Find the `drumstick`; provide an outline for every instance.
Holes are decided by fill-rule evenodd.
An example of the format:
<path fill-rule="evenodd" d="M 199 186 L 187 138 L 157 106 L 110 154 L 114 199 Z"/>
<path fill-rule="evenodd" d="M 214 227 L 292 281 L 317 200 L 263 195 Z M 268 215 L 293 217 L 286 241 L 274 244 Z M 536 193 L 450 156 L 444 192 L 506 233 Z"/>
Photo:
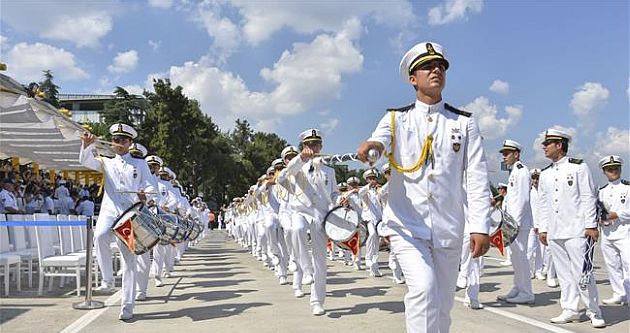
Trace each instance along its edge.
<path fill-rule="evenodd" d="M 125 148 L 125 146 L 123 145 L 108 141 L 107 140 L 95 139 L 96 142 L 113 146 L 122 147 L 120 148 Z"/>
<path fill-rule="evenodd" d="M 150 192 L 132 191 L 118 191 L 115 193 L 128 194 L 157 194 L 157 192 Z"/>

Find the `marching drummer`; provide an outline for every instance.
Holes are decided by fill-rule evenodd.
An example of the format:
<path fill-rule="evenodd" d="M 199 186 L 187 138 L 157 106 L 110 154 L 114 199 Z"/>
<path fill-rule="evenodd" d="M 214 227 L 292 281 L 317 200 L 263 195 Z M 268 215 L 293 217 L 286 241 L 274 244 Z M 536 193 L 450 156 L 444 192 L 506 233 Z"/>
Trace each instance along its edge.
<path fill-rule="evenodd" d="M 327 212 L 331 209 L 339 194 L 336 183 L 334 169 L 314 159 L 320 152 L 322 148 L 322 133 L 317 129 L 309 129 L 299 135 L 303 148 L 298 158 L 294 158 L 278 176 L 281 181 L 290 175 L 295 177 L 295 184 L 301 195 L 296 196 L 296 209 L 299 213 L 293 215 L 302 220 L 301 224 L 309 224 L 312 246 L 312 260 L 314 268 L 314 281 L 311 287 L 311 295 L 310 302 L 313 315 L 322 315 L 326 312 L 323 307 L 326 291 L 326 276 L 327 272 L 326 257 L 326 243 L 328 238 L 323 227 L 323 220 Z M 308 253 L 300 255 L 299 261 L 308 260 Z"/>
<path fill-rule="evenodd" d="M 102 172 L 104 179 L 103 186 L 104 194 L 94 236 L 97 260 L 102 273 L 102 285 L 96 290 L 109 291 L 114 288 L 111 247 L 112 226 L 120 215 L 135 203 L 139 201 L 146 201 L 145 192 L 157 192 L 157 185 L 144 160 L 132 157 L 129 153 L 129 148 L 133 140 L 137 136 L 137 132 L 129 125 L 119 123 L 113 125 L 109 128 L 113 149 L 116 155 L 112 158 L 95 157 L 95 136 L 91 134 L 84 135 L 79 157 L 81 164 L 93 170 Z M 136 285 L 135 281 L 136 261 L 136 255 L 127 248 L 122 242 L 118 241 L 123 263 L 121 310 L 119 320 L 130 320 L 133 316 L 133 311 Z"/>
<path fill-rule="evenodd" d="M 587 307 L 586 312 L 594 328 L 601 328 L 606 326 L 598 304 L 598 294 L 594 279 L 586 286 L 586 290 L 580 290 L 579 285 L 587 247 L 586 236 L 596 241 L 599 235 L 596 219 L 596 197 L 594 184 L 589 167 L 583 160 L 566 157 L 572 136 L 561 130 L 552 128 L 545 131 L 545 139 L 542 144 L 545 156 L 553 162 L 542 170 L 539 179 L 539 203 L 541 226 L 539 237 L 542 243 L 549 246 L 560 284 L 561 292 L 560 303 L 563 313 L 549 320 L 553 323 L 561 324 L 577 320 L 580 297 Z"/>
<path fill-rule="evenodd" d="M 391 169 L 389 163 L 385 163 L 381 168 L 381 172 L 386 180 L 386 182 L 379 190 L 379 196 L 381 204 L 384 210 L 388 204 L 389 190 L 389 181 L 391 177 Z M 390 246 L 389 256 L 388 261 L 388 266 L 392 271 L 393 277 L 393 281 L 397 284 L 404 284 L 405 280 L 401 269 L 398 260 L 394 251 Z M 377 231 L 380 235 L 384 235 L 388 234 L 387 227 L 382 220 L 377 227 Z M 389 239 L 387 236 L 388 241 L 389 243 Z"/>
<path fill-rule="evenodd" d="M 630 194 L 630 182 L 621 179 L 621 169 L 624 161 L 620 156 L 610 155 L 602 158 L 599 162 L 600 167 L 608 180 L 607 184 L 600 188 L 598 196 L 600 201 L 607 211 L 601 220 L 602 228 L 602 237 L 601 248 L 606 265 L 613 294 L 611 298 L 601 300 L 605 304 L 617 304 L 630 303 Z"/>
<path fill-rule="evenodd" d="M 448 332 L 451 322 L 450 311 L 453 305 L 456 279 L 464 230 L 464 203 L 469 204 L 467 217 L 471 236 L 471 250 L 474 258 L 482 255 L 489 249 L 489 196 L 486 160 L 478 127 L 470 113 L 457 109 L 443 102 L 442 95 L 449 63 L 442 45 L 430 42 L 416 44 L 403 57 L 400 64 L 400 73 L 404 80 L 414 87 L 416 100 L 411 104 L 401 108 L 391 109 L 382 119 L 370 138 L 360 145 L 358 152 L 360 160 L 368 162 L 368 151 L 375 149 L 381 154 L 386 151 L 392 172 L 389 188 L 388 206 L 384 209 L 383 220 L 388 228 L 392 248 L 396 253 L 406 278 L 408 292 L 405 297 L 406 328 L 408 332 Z"/>
<path fill-rule="evenodd" d="M 531 187 L 529 170 L 520 160 L 520 155 L 523 148 L 521 144 L 513 140 L 505 140 L 500 152 L 503 156 L 503 160 L 510 170 L 507 193 L 503 201 L 505 210 L 514 220 L 518 226 L 518 233 L 516 238 L 510 245 L 510 260 L 512 263 L 514 271 L 513 280 L 513 287 L 507 294 L 498 296 L 497 299 L 510 303 L 519 304 L 534 304 L 534 295 L 532 289 L 529 264 L 527 259 L 527 255 L 529 232 L 532 226 L 532 215 L 530 203 L 530 191 Z"/>
<path fill-rule="evenodd" d="M 359 195 L 363 206 L 362 215 L 362 219 L 368 222 L 368 236 L 366 242 L 366 259 L 365 261 L 371 277 L 381 277 L 382 275 L 379 269 L 378 259 L 379 249 L 379 236 L 376 230 L 376 226 L 382 219 L 382 207 L 379 199 L 378 192 L 379 185 L 376 181 L 378 174 L 377 169 L 371 168 L 364 172 L 362 176 L 368 183 L 359 189 Z"/>
<path fill-rule="evenodd" d="M 341 205 L 351 208 L 357 212 L 357 214 L 361 215 L 363 210 L 361 201 L 359 196 L 360 184 L 360 179 L 355 176 L 350 176 L 346 181 L 347 186 L 347 190 L 344 195 L 345 196 L 340 196 L 340 201 Z M 356 270 L 362 270 L 361 253 L 365 246 L 365 244 L 358 249 L 356 254 L 348 250 L 344 250 L 344 256 L 345 264 L 349 266 L 353 265 Z"/>

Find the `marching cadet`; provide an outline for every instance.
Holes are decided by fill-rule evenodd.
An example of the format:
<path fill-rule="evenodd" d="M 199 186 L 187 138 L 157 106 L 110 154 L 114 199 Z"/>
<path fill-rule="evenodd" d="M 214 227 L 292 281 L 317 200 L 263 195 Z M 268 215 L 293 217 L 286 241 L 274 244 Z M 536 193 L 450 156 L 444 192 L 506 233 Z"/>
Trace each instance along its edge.
<path fill-rule="evenodd" d="M 529 265 L 527 258 L 527 253 L 529 233 L 532 226 L 532 216 L 530 202 L 530 190 L 531 190 L 529 169 L 520 161 L 520 156 L 522 149 L 522 145 L 513 140 L 505 140 L 500 152 L 503 156 L 503 160 L 511 171 L 508 180 L 508 188 L 506 196 L 503 201 L 507 213 L 513 217 L 518 226 L 518 233 L 516 238 L 510 245 L 510 260 L 512 263 L 514 271 L 513 280 L 513 287 L 507 294 L 498 296 L 497 299 L 515 304 L 534 304 L 534 295 L 532 289 Z"/>
<path fill-rule="evenodd" d="M 114 285 L 111 248 L 112 226 L 120 215 L 133 204 L 139 201 L 146 202 L 145 192 L 153 192 L 157 190 L 157 185 L 145 161 L 131 156 L 128 151 L 132 141 L 137 136 L 137 132 L 129 125 L 120 123 L 110 126 L 109 131 L 112 136 L 113 149 L 116 154 L 113 158 L 94 157 L 95 136 L 91 134 L 85 134 L 82 138 L 83 143 L 81 147 L 79 158 L 81 164 L 90 169 L 102 172 L 104 176 L 104 194 L 94 234 L 96 255 L 102 274 L 102 285 L 96 290 L 107 291 L 113 289 Z M 120 240 L 119 246 L 123 264 L 122 289 L 120 320 L 130 320 L 133 316 L 133 311 L 136 285 L 135 281 L 136 265 L 137 256 L 126 247 Z"/>
<path fill-rule="evenodd" d="M 396 254 L 406 279 L 408 291 L 405 297 L 406 328 L 408 332 L 448 332 L 451 324 L 450 312 L 454 302 L 454 294 L 465 223 L 464 206 L 467 200 L 472 255 L 476 258 L 486 253 L 489 247 L 489 194 L 486 160 L 478 127 L 470 113 L 456 109 L 443 101 L 442 94 L 449 64 L 442 46 L 431 42 L 424 42 L 416 45 L 403 56 L 400 65 L 400 73 L 404 80 L 414 87 L 416 100 L 408 106 L 390 110 L 382 119 L 369 139 L 360 146 L 358 151 L 359 157 L 364 162 L 368 161 L 368 152 L 374 148 L 381 154 L 385 151 L 392 170 L 389 188 L 389 200 L 383 214 L 383 221 L 388 228 L 392 248 Z"/>
<path fill-rule="evenodd" d="M 505 212 L 506 207 L 506 203 L 505 198 L 507 196 L 508 184 L 499 182 L 497 185 L 497 189 L 498 195 L 493 198 L 491 202 L 494 207 L 499 208 Z M 505 260 L 499 263 L 504 266 L 512 266 L 511 257 L 511 250 L 509 245 L 504 248 L 505 254 Z"/>
<path fill-rule="evenodd" d="M 277 257 L 276 272 L 279 280 L 279 284 L 283 285 L 288 284 L 287 275 L 287 266 L 290 258 L 289 251 L 289 247 L 286 241 L 286 232 L 283 227 L 281 214 L 286 214 L 286 205 L 288 197 L 288 193 L 287 190 L 275 182 L 276 176 L 284 167 L 284 162 L 282 158 L 278 158 L 272 161 L 271 168 L 273 168 L 273 175 L 268 181 L 270 196 L 270 200 L 275 201 L 272 205 L 274 212 L 275 226 L 272 231 L 273 235 L 270 237 L 274 239 L 275 246 L 278 252 L 274 255 Z"/>
<path fill-rule="evenodd" d="M 598 162 L 609 182 L 599 190 L 599 199 L 606 211 L 600 222 L 602 229 L 602 237 L 601 248 L 608 272 L 613 294 L 611 298 L 602 300 L 603 304 L 621 304 L 630 302 L 630 182 L 621 179 L 621 168 L 623 164 L 622 158 L 616 155 L 608 155 Z"/>
<path fill-rule="evenodd" d="M 280 173 L 291 160 L 298 155 L 297 147 L 287 146 L 282 150 L 281 155 L 282 164 L 277 163 L 276 166 L 275 185 L 280 205 L 279 206 L 279 219 L 284 235 L 285 243 L 287 247 L 287 266 L 290 271 L 296 272 L 298 268 L 296 261 L 297 256 L 296 251 L 297 251 L 296 246 L 292 241 L 293 237 L 292 216 L 294 212 L 292 208 L 294 197 L 294 193 L 289 190 L 293 187 L 289 181 L 291 177 L 282 184 L 277 180 Z M 293 288 L 296 290 L 300 289 L 301 293 L 301 281 L 302 277 L 299 277 L 299 281 L 297 281 L 297 274 L 293 274 Z"/>
<path fill-rule="evenodd" d="M 376 169 L 370 168 L 363 173 L 363 177 L 368 183 L 359 189 L 359 194 L 363 208 L 362 214 L 362 219 L 368 222 L 368 236 L 365 243 L 366 251 L 366 259 L 365 261 L 371 277 L 381 277 L 382 275 L 379 269 L 378 259 L 380 239 L 375 226 L 382 221 L 382 208 L 379 200 L 378 191 L 379 186 L 376 180 L 378 173 Z"/>
<path fill-rule="evenodd" d="M 299 135 L 303 148 L 298 158 L 294 158 L 280 174 L 278 178 L 282 179 L 289 175 L 295 176 L 296 199 L 300 204 L 296 206 L 298 212 L 297 216 L 309 225 L 312 247 L 312 255 L 300 254 L 300 260 L 312 260 L 314 271 L 310 302 L 313 315 L 322 315 L 326 312 L 323 307 L 326 294 L 326 276 L 327 272 L 326 257 L 326 243 L 328 238 L 323 227 L 323 221 L 326 214 L 333 206 L 339 194 L 335 180 L 335 172 L 333 168 L 324 164 L 318 159 L 314 159 L 321 151 L 323 139 L 319 129 L 309 129 Z"/>
<path fill-rule="evenodd" d="M 598 304 L 598 294 L 594 279 L 588 284 L 586 290 L 582 290 L 579 286 L 587 243 L 586 236 L 596 241 L 599 235 L 596 219 L 596 195 L 591 173 L 588 166 L 580 159 L 566 157 L 571 136 L 559 129 L 548 129 L 545 133 L 545 139 L 542 144 L 545 156 L 553 162 L 541 171 L 539 182 L 539 202 L 541 225 L 539 236 L 542 244 L 549 245 L 560 284 L 561 292 L 560 302 L 563 312 L 556 317 L 550 319 L 552 323 L 565 323 L 577 320 L 579 301 L 580 297 L 587 307 L 586 312 L 594 328 L 601 328 L 606 326 Z"/>
<path fill-rule="evenodd" d="M 379 189 L 379 195 L 381 204 L 384 210 L 388 204 L 389 190 L 389 181 L 391 177 L 391 169 L 389 163 L 386 163 L 382 166 L 381 171 L 387 182 Z M 393 281 L 397 284 L 404 284 L 405 280 L 397 258 L 394 250 L 390 248 L 388 261 L 388 265 L 392 272 L 393 276 Z M 388 234 L 387 227 L 381 219 L 381 223 L 377 224 L 377 231 L 380 235 L 384 235 Z"/>
<path fill-rule="evenodd" d="M 342 205 L 346 206 L 353 209 L 361 216 L 363 210 L 361 201 L 358 193 L 360 189 L 360 180 L 357 176 L 353 176 L 346 179 L 347 189 L 344 196 L 340 195 L 338 200 L 340 201 Z M 349 266 L 353 266 L 357 271 L 363 269 L 361 259 L 361 251 L 365 248 L 365 244 L 359 248 L 357 254 L 352 253 L 350 250 L 344 250 L 344 257 L 345 265 Z"/>
<path fill-rule="evenodd" d="M 172 192 L 169 188 L 170 183 L 166 180 L 160 178 L 161 173 L 162 174 L 167 177 L 168 173 L 163 167 L 163 162 L 161 158 L 155 155 L 152 155 L 145 158 L 150 169 L 156 180 L 158 187 L 159 196 L 161 200 L 155 203 L 157 210 L 169 211 L 173 210 L 177 203 Z M 153 249 L 153 256 L 152 269 L 154 273 L 155 283 L 155 287 L 162 287 L 163 283 L 162 279 L 163 269 L 165 265 L 172 270 L 172 266 L 166 264 L 169 252 L 171 252 L 172 246 L 170 245 L 163 245 L 158 243 Z"/>

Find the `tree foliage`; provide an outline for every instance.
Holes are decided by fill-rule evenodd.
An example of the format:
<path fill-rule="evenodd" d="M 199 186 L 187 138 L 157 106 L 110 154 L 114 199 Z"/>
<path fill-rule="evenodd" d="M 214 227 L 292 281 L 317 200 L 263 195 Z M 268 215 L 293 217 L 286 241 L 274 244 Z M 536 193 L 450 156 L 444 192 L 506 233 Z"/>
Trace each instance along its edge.
<path fill-rule="evenodd" d="M 128 93 L 123 87 L 116 87 L 113 93 L 116 98 L 104 104 L 103 121 L 107 124 L 111 124 L 120 122 L 134 126 L 138 126 L 143 123 L 146 111 L 147 111 L 148 105 L 145 99 L 141 97 Z"/>
<path fill-rule="evenodd" d="M 59 87 L 53 82 L 54 76 L 51 70 L 44 70 L 44 80 L 38 83 L 39 89 L 44 95 L 44 100 L 45 100 L 52 105 L 57 108 L 60 106 L 58 97 L 59 91 Z"/>

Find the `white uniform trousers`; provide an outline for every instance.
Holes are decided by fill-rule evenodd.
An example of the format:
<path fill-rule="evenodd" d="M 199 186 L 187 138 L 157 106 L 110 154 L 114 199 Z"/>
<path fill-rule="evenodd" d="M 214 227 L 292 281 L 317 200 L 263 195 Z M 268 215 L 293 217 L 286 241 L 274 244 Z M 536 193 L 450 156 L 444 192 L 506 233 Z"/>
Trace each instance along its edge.
<path fill-rule="evenodd" d="M 630 301 L 630 237 L 622 239 L 612 240 L 602 237 L 601 246 L 602 252 L 608 273 L 611 286 L 613 292 L 613 296 L 618 296 L 626 300 L 626 302 Z"/>
<path fill-rule="evenodd" d="M 366 264 L 371 271 L 375 271 L 379 268 L 378 264 L 379 246 L 380 239 L 377 233 L 376 228 L 376 222 L 372 221 L 368 221 L 367 225 L 368 229 L 368 236 L 365 243 L 366 251 L 365 260 Z"/>
<path fill-rule="evenodd" d="M 268 243 L 267 234 L 267 230 L 264 217 L 262 219 L 256 221 L 256 243 L 255 254 L 257 258 L 262 258 L 267 261 L 268 255 L 267 251 Z"/>
<path fill-rule="evenodd" d="M 157 244 L 153 249 L 153 255 L 152 270 L 154 273 L 156 280 L 161 280 L 163 274 L 164 266 L 166 265 L 167 257 L 167 253 L 172 246 L 170 245 L 165 245 Z"/>
<path fill-rule="evenodd" d="M 407 283 L 408 291 L 404 298 L 406 322 L 406 330 L 410 333 L 448 333 L 451 322 L 450 312 L 454 301 L 457 274 L 461 251 L 461 245 L 450 248 L 433 248 L 430 241 L 413 238 L 404 234 L 390 236 L 391 245 L 397 256 Z"/>
<path fill-rule="evenodd" d="M 401 280 L 403 277 L 402 271 L 397 257 L 394 251 L 390 248 L 390 250 L 388 260 L 388 265 L 391 270 L 393 274 L 393 278 L 397 280 Z"/>
<path fill-rule="evenodd" d="M 310 223 L 310 228 L 312 251 L 313 277 L 313 283 L 311 286 L 311 292 L 310 301 L 311 305 L 318 303 L 323 306 L 326 294 L 326 285 L 327 269 L 326 246 L 328 238 L 323 227 L 323 222 L 315 221 Z"/>
<path fill-rule="evenodd" d="M 541 244 L 542 248 L 543 258 L 543 271 L 546 275 L 547 279 L 554 278 L 554 279 L 557 277 L 556 274 L 551 253 L 550 248 L 549 246 L 545 246 Z"/>
<path fill-rule="evenodd" d="M 279 220 L 283 233 L 284 241 L 286 248 L 286 252 L 287 258 L 286 256 L 287 263 L 293 261 L 295 262 L 296 258 L 295 254 L 295 250 L 291 240 L 292 235 L 291 232 L 292 219 L 291 214 L 285 213 L 281 213 L 283 214 L 279 214 Z"/>
<path fill-rule="evenodd" d="M 601 312 L 598 303 L 598 294 L 595 283 L 595 279 L 591 279 L 591 282 L 584 292 L 579 287 L 579 281 L 581 277 L 584 260 L 584 254 L 586 246 L 586 242 L 585 238 L 572 238 L 568 239 L 553 239 L 549 243 L 561 290 L 560 304 L 563 310 L 577 315 L 580 297 L 585 304 L 587 309 L 587 314 L 595 314 L 601 317 Z"/>
<path fill-rule="evenodd" d="M 277 269 L 278 277 L 286 277 L 287 275 L 288 260 L 289 256 L 288 249 L 285 240 L 285 233 L 282 227 L 278 225 L 274 230 L 278 248 L 279 248 L 278 256 L 279 262 L 276 268 Z"/>
<path fill-rule="evenodd" d="M 480 278 L 481 262 L 484 257 L 472 258 L 470 247 L 470 234 L 465 232 L 463 241 L 459 277 L 457 278 L 464 278 L 467 282 L 465 300 L 468 301 L 472 300 L 475 301 L 479 301 L 479 290 Z"/>
<path fill-rule="evenodd" d="M 530 271 L 530 275 L 533 276 L 537 273 L 541 273 L 543 266 L 543 260 L 542 245 L 539 240 L 538 235 L 535 233 L 534 228 L 531 228 L 529 232 L 527 252 L 527 257 L 529 264 Z"/>
<path fill-rule="evenodd" d="M 112 238 L 114 236 L 111 228 L 117 217 L 108 216 L 103 214 L 98 218 L 94 231 L 94 243 L 97 260 L 102 276 L 102 285 L 110 288 L 114 288 L 113 265 L 113 259 L 111 247 Z"/>
<path fill-rule="evenodd" d="M 314 271 L 312 257 L 308 250 L 308 243 L 307 232 L 309 228 L 309 223 L 305 215 L 297 213 L 291 216 L 291 227 L 290 231 L 291 237 L 291 242 L 294 247 L 294 251 L 296 258 L 296 264 L 301 268 L 301 272 L 306 275 L 313 275 Z M 301 289 L 301 280 L 298 285 Z M 294 283 L 294 288 L 298 287 Z M 313 237 L 312 233 L 310 237 Z"/>
<path fill-rule="evenodd" d="M 138 294 L 141 294 L 146 297 L 147 296 L 147 292 L 149 277 L 151 267 L 150 252 L 152 251 L 147 251 L 147 252 L 137 257 L 137 267 L 135 280 L 136 280 Z"/>
<path fill-rule="evenodd" d="M 257 231 L 257 227 L 255 221 L 250 221 L 248 224 L 248 235 L 249 237 L 248 244 L 250 247 L 250 251 L 252 255 L 256 255 L 256 251 Z"/>
<path fill-rule="evenodd" d="M 529 234 L 529 228 L 520 228 L 516 239 L 510 244 L 511 254 L 510 260 L 511 260 L 514 272 L 513 279 L 513 285 L 512 290 L 517 290 L 519 296 L 523 296 L 530 297 L 534 296 L 532 289 L 531 278 L 528 259 L 527 258 L 527 254 Z"/>

